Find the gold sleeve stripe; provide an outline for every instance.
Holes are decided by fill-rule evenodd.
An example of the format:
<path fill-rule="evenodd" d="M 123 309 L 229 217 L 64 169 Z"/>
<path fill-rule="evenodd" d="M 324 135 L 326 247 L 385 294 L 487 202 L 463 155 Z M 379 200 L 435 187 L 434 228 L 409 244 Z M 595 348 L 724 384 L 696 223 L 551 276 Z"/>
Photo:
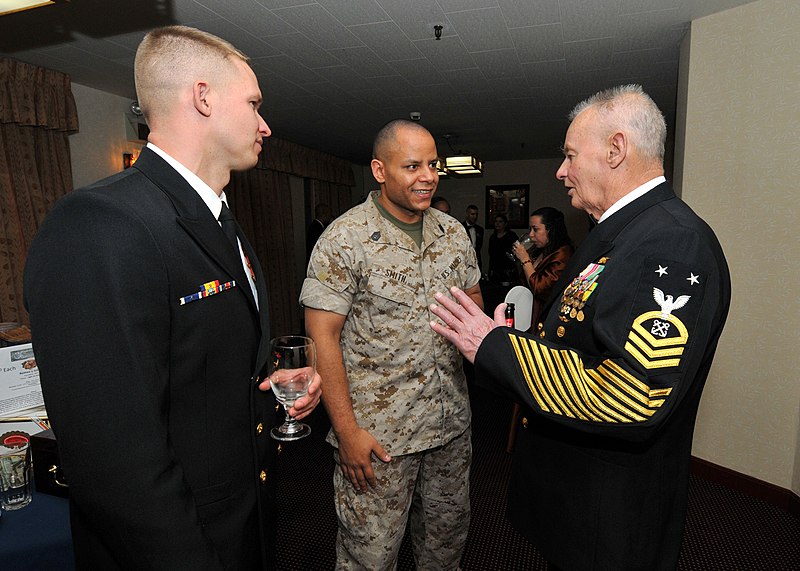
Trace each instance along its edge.
<path fill-rule="evenodd" d="M 592 370 L 587 370 L 588 377 L 586 382 L 588 387 L 593 391 L 596 396 L 604 405 L 604 409 L 611 415 L 614 420 L 612 421 L 629 423 L 633 420 L 610 407 L 616 408 L 616 404 L 609 394 L 604 391 L 602 387 L 598 384 L 594 378 L 596 372 Z"/>
<path fill-rule="evenodd" d="M 562 415 L 566 414 L 568 416 L 575 417 L 567 408 L 554 385 L 554 378 L 558 378 L 556 373 L 549 358 L 548 352 L 538 344 L 530 344 L 532 351 L 536 357 L 536 361 L 540 368 L 539 371 L 544 381 L 544 386 L 549 396 L 554 402 L 554 412 L 557 411 Z"/>
<path fill-rule="evenodd" d="M 519 339 L 521 346 L 531 368 L 532 374 L 535 380 L 535 385 L 538 392 L 536 396 L 539 399 L 543 400 L 546 404 L 545 411 L 549 406 L 549 411 L 559 414 L 562 414 L 555 403 L 554 403 L 545 387 L 543 379 L 539 372 L 540 368 L 533 365 L 537 363 L 538 356 L 533 354 L 531 351 L 531 346 L 526 343 L 524 339 Z"/>
<path fill-rule="evenodd" d="M 635 387 L 628 384 L 627 380 L 616 374 L 609 368 L 602 364 L 595 369 L 603 377 L 613 383 L 620 390 L 624 392 L 626 396 L 639 402 L 639 403 L 644 404 L 649 400 L 646 391 L 644 394 Z"/>
<path fill-rule="evenodd" d="M 637 378 L 613 361 L 607 360 L 603 365 L 607 367 L 647 396 L 646 400 L 641 401 L 651 407 L 660 407 L 664 400 L 652 400 L 653 397 L 661 397 L 668 396 L 672 391 L 672 387 L 657 389 L 651 389 Z"/>
<path fill-rule="evenodd" d="M 554 393 L 554 397 L 563 405 L 563 409 L 566 415 L 573 418 L 579 415 L 570 401 L 568 397 L 567 392 L 562 381 L 562 377 L 559 370 L 556 366 L 552 351 L 542 351 L 543 360 L 547 364 L 550 375 L 551 382 L 548 386 L 552 386 Z"/>
<path fill-rule="evenodd" d="M 570 400 L 573 405 L 577 416 L 583 420 L 596 420 L 596 418 L 584 403 L 581 397 L 578 393 L 578 385 L 571 383 L 566 383 L 565 387 L 569 394 Z M 565 351 L 560 350 L 551 352 L 553 360 L 556 364 L 561 378 L 573 378 L 572 370 L 570 368 L 572 364 L 568 355 L 565 355 Z"/>
<path fill-rule="evenodd" d="M 646 419 L 641 415 L 642 411 L 642 407 L 633 401 L 621 391 L 615 387 L 610 379 L 602 374 L 599 369 L 595 370 L 588 370 L 587 372 L 591 377 L 604 392 L 606 396 L 604 400 L 618 412 L 632 419 L 642 421 Z"/>
<path fill-rule="evenodd" d="M 651 389 L 649 392 L 649 396 L 652 397 L 656 397 L 667 396 L 671 393 L 672 389 L 671 387 L 669 388 L 655 389 Z"/>
<path fill-rule="evenodd" d="M 578 389 L 595 412 L 603 421 L 614 422 L 613 412 L 601 401 L 593 391 L 589 390 L 588 383 L 576 383 Z M 588 377 L 582 362 L 576 352 L 564 350 L 569 355 L 570 359 L 573 363 L 573 370 L 577 373 L 574 378 L 579 378 L 584 379 Z"/>
<path fill-rule="evenodd" d="M 671 392 L 671 388 L 650 388 L 644 381 L 609 358 L 595 368 L 585 368 L 582 359 L 575 351 L 564 349 L 552 349 L 535 339 L 530 339 L 511 333 L 509 338 L 529 389 L 540 408 L 545 412 L 592 422 L 626 423 L 647 421 L 664 403 Z"/>
<path fill-rule="evenodd" d="M 534 382 L 532 378 L 535 373 L 528 365 L 531 361 L 528 354 L 528 358 L 523 358 L 521 352 L 520 344 L 518 338 L 511 336 L 511 341 L 519 363 L 520 363 L 526 382 L 539 407 L 546 412 L 551 411 L 542 400 L 538 390 L 534 386 Z M 542 382 L 537 378 L 537 385 Z"/>

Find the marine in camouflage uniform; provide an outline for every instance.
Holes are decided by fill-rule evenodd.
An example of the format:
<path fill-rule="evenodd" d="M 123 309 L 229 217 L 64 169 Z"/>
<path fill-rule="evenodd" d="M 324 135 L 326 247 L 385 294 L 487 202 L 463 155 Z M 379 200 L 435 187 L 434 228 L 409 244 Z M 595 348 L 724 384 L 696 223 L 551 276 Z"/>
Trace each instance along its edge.
<path fill-rule="evenodd" d="M 410 516 L 415 559 L 419 569 L 457 569 L 469 525 L 470 408 L 461 356 L 453 346 L 430 330 L 430 305 L 436 292 L 447 292 L 454 286 L 476 291 L 480 276 L 475 252 L 460 222 L 434 209 L 423 210 L 420 245 L 408 233 L 411 229 L 380 206 L 379 192 L 372 193 L 368 199 L 335 221 L 323 234 L 313 252 L 299 301 L 307 308 L 306 325 L 320 348 L 320 369 L 325 368 L 325 340 L 319 338 L 315 324 L 321 313 L 338 316 L 341 330 L 338 342 L 357 428 L 368 431 L 377 441 L 372 451 L 386 462 L 372 461 L 373 487 L 359 486 L 340 469 L 335 470 L 336 507 L 339 520 L 337 543 L 337 569 L 394 569 L 407 520 Z M 328 438 L 335 447 L 340 445 L 336 433 L 338 412 L 331 415 L 334 428 Z M 335 456 L 340 464 L 340 449 Z"/>

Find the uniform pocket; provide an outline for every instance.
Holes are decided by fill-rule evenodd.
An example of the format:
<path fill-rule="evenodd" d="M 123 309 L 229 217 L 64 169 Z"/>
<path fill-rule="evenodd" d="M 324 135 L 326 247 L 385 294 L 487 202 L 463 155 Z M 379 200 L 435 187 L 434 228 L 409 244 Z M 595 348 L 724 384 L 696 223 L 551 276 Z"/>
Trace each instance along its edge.
<path fill-rule="evenodd" d="M 204 525 L 211 523 L 222 513 L 227 511 L 231 493 L 231 489 L 232 485 L 230 481 L 195 490 L 193 493 L 201 523 Z"/>

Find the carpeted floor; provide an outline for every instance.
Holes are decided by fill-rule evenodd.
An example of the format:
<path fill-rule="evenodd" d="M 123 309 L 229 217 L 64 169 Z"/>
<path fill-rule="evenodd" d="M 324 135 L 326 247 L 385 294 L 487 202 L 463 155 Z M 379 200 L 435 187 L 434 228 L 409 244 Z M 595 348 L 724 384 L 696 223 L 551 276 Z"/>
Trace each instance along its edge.
<path fill-rule="evenodd" d="M 687 524 L 679 566 L 682 571 L 736 570 L 800 571 L 800 520 L 764 502 L 693 476 L 690 482 Z M 510 407 L 507 403 L 480 389 L 472 389 L 474 461 L 471 474 L 472 518 L 467 545 L 461 564 L 463 571 L 544 571 L 549 568 L 542 556 L 509 526 L 504 517 L 506 490 L 511 468 L 511 456 L 504 451 Z M 309 420 L 314 430 L 311 436 L 301 441 L 284 445 L 277 475 L 280 513 L 278 529 L 292 529 L 292 535 L 278 533 L 278 564 L 281 571 L 328 571 L 334 569 L 336 524 L 333 502 L 332 474 L 334 467 L 331 448 L 324 440 L 329 424 L 321 406 Z M 407 536 L 400 553 L 398 571 L 410 571 L 415 568 Z"/>

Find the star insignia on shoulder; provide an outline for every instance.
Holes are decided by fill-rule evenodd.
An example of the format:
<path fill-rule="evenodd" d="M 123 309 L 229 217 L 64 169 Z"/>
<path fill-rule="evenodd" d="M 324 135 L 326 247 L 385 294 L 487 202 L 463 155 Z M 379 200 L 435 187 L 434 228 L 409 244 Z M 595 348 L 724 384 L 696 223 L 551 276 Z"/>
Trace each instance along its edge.
<path fill-rule="evenodd" d="M 668 275 L 667 268 L 669 267 L 661 266 L 660 263 L 658 269 L 653 273 L 658 273 L 660 278 L 664 276 L 664 275 Z"/>
<path fill-rule="evenodd" d="M 686 278 L 690 283 L 690 285 L 695 285 L 699 284 L 699 276 L 694 274 L 690 272 L 690 277 Z"/>

